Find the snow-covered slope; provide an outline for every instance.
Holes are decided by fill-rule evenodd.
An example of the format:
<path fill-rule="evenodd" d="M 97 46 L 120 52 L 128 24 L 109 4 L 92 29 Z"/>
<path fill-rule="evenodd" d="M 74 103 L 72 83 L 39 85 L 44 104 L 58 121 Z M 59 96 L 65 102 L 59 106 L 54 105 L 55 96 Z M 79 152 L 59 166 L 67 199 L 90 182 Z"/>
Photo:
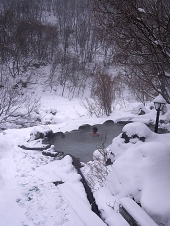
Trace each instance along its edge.
<path fill-rule="evenodd" d="M 32 127 L 20 129 L 9 129 L 0 133 L 0 226 L 20 226 L 27 225 L 31 226 L 76 225 L 87 225 L 82 218 L 84 208 L 90 210 L 84 189 L 80 181 L 80 177 L 73 167 L 71 158 L 68 156 L 61 160 L 57 160 L 47 156 L 43 156 L 39 151 L 24 150 L 18 147 L 18 144 L 24 142 L 30 138 L 30 134 L 33 129 Z M 129 143 L 125 143 L 121 135 L 113 139 L 112 144 L 107 148 L 115 154 L 115 161 L 113 165 L 108 167 L 110 173 L 102 187 L 96 185 L 95 197 L 106 223 L 110 226 L 118 225 L 123 226 L 128 224 L 117 211 L 120 203 L 120 198 L 127 197 L 131 197 L 138 201 L 150 216 L 158 223 L 163 223 L 170 226 L 169 212 L 170 182 L 169 155 L 169 135 L 156 135 L 146 128 L 143 123 L 125 125 L 123 130 L 130 138 L 134 133 L 146 138 L 144 142 L 137 138 L 131 138 Z M 156 115 L 156 110 L 151 110 L 146 106 L 147 110 L 145 115 L 137 115 L 136 111 L 139 105 L 135 104 L 135 110 L 132 105 L 121 110 L 118 106 L 109 117 L 104 115 L 98 118 L 89 116 L 87 110 L 81 106 L 80 99 L 74 98 L 70 100 L 64 97 L 57 96 L 55 92 L 42 95 L 42 104 L 39 113 L 42 117 L 42 123 L 47 125 L 55 132 L 63 132 L 75 129 L 84 124 L 95 124 L 102 123 L 107 120 L 120 121 L 129 120 L 149 123 L 154 122 Z M 80 197 L 81 201 L 76 201 L 75 199 L 63 194 L 68 190 L 76 197 Z M 65 192 L 61 193 L 62 185 L 57 187 L 52 183 L 56 181 L 60 181 L 64 182 L 63 188 Z M 92 213 L 90 218 L 91 222 L 98 222 Z M 168 119 L 168 115 L 161 115 L 161 119 Z M 77 212 L 78 202 L 81 203 Z"/>

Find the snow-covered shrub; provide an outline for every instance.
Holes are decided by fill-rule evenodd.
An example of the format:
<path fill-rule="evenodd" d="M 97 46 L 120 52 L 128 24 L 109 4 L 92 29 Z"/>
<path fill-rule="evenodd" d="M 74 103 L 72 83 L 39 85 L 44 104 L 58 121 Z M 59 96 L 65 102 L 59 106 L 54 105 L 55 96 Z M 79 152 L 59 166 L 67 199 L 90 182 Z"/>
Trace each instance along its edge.
<path fill-rule="evenodd" d="M 124 153 L 127 149 L 133 145 L 133 146 L 137 146 L 141 144 L 151 138 L 155 136 L 155 135 L 144 123 L 140 122 L 133 122 L 135 123 L 130 123 L 125 125 L 122 130 L 122 133 L 118 136 L 114 138 L 111 145 L 106 149 L 108 158 L 110 158 L 112 162 Z"/>
<path fill-rule="evenodd" d="M 98 189 L 99 187 L 103 187 L 109 172 L 109 167 L 108 167 L 99 160 L 95 159 L 97 160 L 90 161 L 83 167 L 82 171 L 85 176 L 86 180 L 87 180 L 88 184 L 93 191 Z"/>
<path fill-rule="evenodd" d="M 107 153 L 103 142 L 100 147 L 93 153 L 93 161 L 89 161 L 83 168 L 83 171 L 87 180 L 88 184 L 92 190 L 96 190 L 99 186 L 100 187 L 104 186 L 104 182 L 105 182 L 109 172 L 109 168 L 106 163 L 107 161 Z"/>
<path fill-rule="evenodd" d="M 30 140 L 35 140 L 46 137 L 52 135 L 53 132 L 52 131 L 48 126 L 38 126 L 34 127 L 30 133 Z"/>
<path fill-rule="evenodd" d="M 96 117 L 100 117 L 103 113 L 102 109 L 101 108 L 101 107 L 98 102 L 93 99 L 89 98 L 85 98 L 85 99 L 81 101 L 81 105 L 87 110 L 89 115 L 91 116 L 95 115 Z"/>
<path fill-rule="evenodd" d="M 139 137 L 144 137 L 145 139 L 151 136 L 152 136 L 152 132 L 144 123 L 140 122 L 135 122 L 133 123 L 127 124 L 123 127 L 122 132 L 127 134 L 128 137 L 133 137 L 131 136 L 137 135 Z"/>
<path fill-rule="evenodd" d="M 125 141 L 123 142 L 127 143 L 131 142 L 132 143 L 136 143 L 138 141 L 142 141 L 144 142 L 146 138 L 147 138 L 152 135 L 152 131 L 144 124 L 139 122 L 136 123 L 128 124 L 122 129 L 122 137 Z"/>
<path fill-rule="evenodd" d="M 94 101 L 100 106 L 100 108 L 103 112 L 105 114 L 108 116 L 111 114 L 112 110 L 112 105 L 115 99 L 115 87 L 116 87 L 115 83 L 115 79 L 111 74 L 105 73 L 102 69 L 98 68 L 95 73 L 91 89 L 91 96 Z"/>

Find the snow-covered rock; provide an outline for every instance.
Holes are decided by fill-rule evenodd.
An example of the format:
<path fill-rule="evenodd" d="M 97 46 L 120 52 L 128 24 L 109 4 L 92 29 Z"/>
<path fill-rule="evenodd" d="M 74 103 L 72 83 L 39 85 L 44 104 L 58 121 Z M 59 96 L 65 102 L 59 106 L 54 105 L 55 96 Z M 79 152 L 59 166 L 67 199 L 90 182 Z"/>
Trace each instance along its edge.
<path fill-rule="evenodd" d="M 32 131 L 30 133 L 30 140 L 37 140 L 41 138 L 45 138 L 44 137 L 52 135 L 53 132 L 52 131 L 48 126 L 43 125 L 41 126 L 37 126 L 33 127 Z"/>

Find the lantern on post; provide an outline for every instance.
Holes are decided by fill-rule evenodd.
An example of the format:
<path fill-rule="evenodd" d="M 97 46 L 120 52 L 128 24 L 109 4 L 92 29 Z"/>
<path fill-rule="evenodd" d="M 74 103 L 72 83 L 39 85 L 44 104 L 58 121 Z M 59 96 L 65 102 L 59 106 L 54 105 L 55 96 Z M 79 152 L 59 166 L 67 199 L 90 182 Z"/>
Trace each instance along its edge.
<path fill-rule="evenodd" d="M 154 132 L 157 133 L 158 133 L 158 126 L 159 120 L 160 110 L 161 112 L 166 104 L 166 100 L 161 96 L 163 95 L 160 94 L 153 100 L 155 108 L 157 112 L 156 119 L 155 128 Z"/>

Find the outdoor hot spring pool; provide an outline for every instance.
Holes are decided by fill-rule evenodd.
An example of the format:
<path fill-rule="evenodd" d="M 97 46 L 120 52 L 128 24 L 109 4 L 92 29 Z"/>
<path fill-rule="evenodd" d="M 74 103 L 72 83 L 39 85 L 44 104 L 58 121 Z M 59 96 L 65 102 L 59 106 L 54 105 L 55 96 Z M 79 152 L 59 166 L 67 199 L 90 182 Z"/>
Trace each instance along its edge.
<path fill-rule="evenodd" d="M 106 122 L 108 123 L 93 125 L 93 126 L 87 125 L 89 126 L 81 126 L 83 127 L 78 129 L 80 130 L 75 130 L 70 132 L 62 133 L 56 133 L 51 140 L 51 144 L 55 145 L 56 152 L 57 151 L 64 152 L 65 155 L 68 154 L 72 155 L 77 158 L 78 158 L 83 162 L 87 162 L 93 159 L 93 152 L 97 149 L 101 147 L 101 143 L 105 140 L 104 145 L 106 147 L 108 147 L 112 142 L 113 138 L 117 136 L 121 133 L 122 133 L 122 128 L 128 123 L 122 122 L 124 123 L 120 123 Z M 97 127 L 99 136 L 96 137 L 92 136 L 92 129 L 94 126 Z M 154 128 L 153 126 L 149 126 L 149 127 L 153 132 Z M 106 136 L 106 141 L 104 138 L 104 136 Z M 164 133 L 163 130 L 162 133 Z"/>

